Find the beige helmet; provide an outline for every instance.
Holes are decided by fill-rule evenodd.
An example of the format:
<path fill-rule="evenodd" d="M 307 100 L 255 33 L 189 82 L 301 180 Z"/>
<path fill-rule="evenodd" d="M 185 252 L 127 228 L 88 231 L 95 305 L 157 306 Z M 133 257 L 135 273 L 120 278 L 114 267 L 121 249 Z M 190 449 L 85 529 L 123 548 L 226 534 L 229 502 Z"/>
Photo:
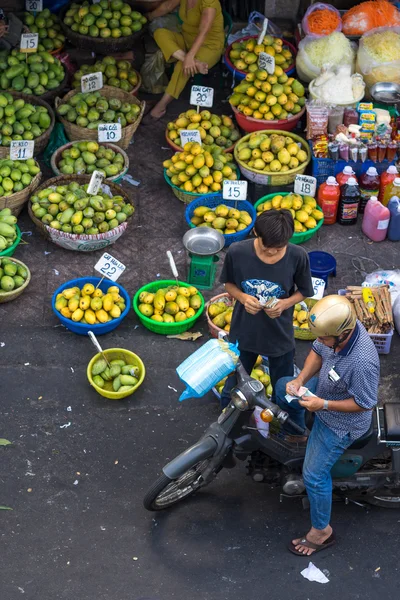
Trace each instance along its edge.
<path fill-rule="evenodd" d="M 311 332 L 318 337 L 326 337 L 330 336 L 339 337 L 346 331 L 354 329 L 356 322 L 356 316 L 352 305 L 348 299 L 343 296 L 335 295 L 330 295 L 323 298 L 317 302 L 309 313 L 308 321 Z"/>

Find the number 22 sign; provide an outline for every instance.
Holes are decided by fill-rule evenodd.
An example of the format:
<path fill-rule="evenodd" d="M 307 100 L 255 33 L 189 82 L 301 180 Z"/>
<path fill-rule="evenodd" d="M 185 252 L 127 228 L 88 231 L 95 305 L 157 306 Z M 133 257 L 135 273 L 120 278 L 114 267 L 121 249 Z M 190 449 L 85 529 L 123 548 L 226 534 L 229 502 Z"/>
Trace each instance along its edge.
<path fill-rule="evenodd" d="M 125 265 L 119 261 L 114 257 L 108 253 L 104 253 L 100 259 L 96 264 L 94 268 L 105 278 L 109 279 L 115 282 L 126 269 Z"/>

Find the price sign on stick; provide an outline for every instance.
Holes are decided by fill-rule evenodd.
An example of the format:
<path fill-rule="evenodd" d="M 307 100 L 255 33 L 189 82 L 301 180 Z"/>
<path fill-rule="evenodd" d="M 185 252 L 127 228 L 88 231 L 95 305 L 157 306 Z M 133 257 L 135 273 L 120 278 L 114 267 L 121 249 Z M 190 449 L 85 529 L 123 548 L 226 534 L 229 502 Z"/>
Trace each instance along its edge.
<path fill-rule="evenodd" d="M 121 138 L 121 123 L 105 123 L 98 125 L 98 141 L 103 142 L 118 142 Z"/>
<path fill-rule="evenodd" d="M 35 53 L 38 48 L 39 37 L 38 33 L 25 33 L 21 35 L 20 48 L 21 53 Z"/>
<path fill-rule="evenodd" d="M 257 43 L 259 44 L 257 45 L 261 45 L 264 38 L 265 37 L 268 26 L 268 18 L 265 18 L 264 20 L 262 29 L 259 35 Z"/>
<path fill-rule="evenodd" d="M 34 141 L 26 140 L 15 140 L 10 142 L 10 160 L 25 160 L 33 157 L 34 153 Z"/>
<path fill-rule="evenodd" d="M 261 52 L 259 55 L 258 62 L 259 69 L 267 71 L 267 73 L 271 75 L 274 74 L 275 68 L 275 58 L 265 52 Z"/>
<path fill-rule="evenodd" d="M 210 87 L 206 87 L 193 85 L 191 89 L 190 104 L 197 106 L 208 107 L 212 107 L 213 103 L 214 89 Z"/>
<path fill-rule="evenodd" d="M 297 175 L 295 179 L 294 188 L 294 193 L 304 195 L 315 197 L 316 191 L 317 181 L 315 177 L 303 175 Z"/>
<path fill-rule="evenodd" d="M 104 176 L 100 171 L 95 170 L 92 174 L 87 191 L 88 194 L 93 195 L 97 195 L 98 192 L 101 186 Z"/>
<path fill-rule="evenodd" d="M 223 199 L 228 200 L 243 201 L 247 199 L 247 192 L 248 182 L 244 180 L 223 180 Z"/>
<path fill-rule="evenodd" d="M 25 5 L 27 11 L 32 12 L 41 12 L 43 9 L 43 0 L 26 0 Z"/>
<path fill-rule="evenodd" d="M 311 298 L 318 300 L 322 299 L 324 292 L 326 284 L 324 280 L 319 278 L 316 278 L 312 277 L 312 282 L 314 290 L 314 296 Z"/>
<path fill-rule="evenodd" d="M 103 76 L 102 72 L 97 72 L 82 76 L 81 81 L 81 89 L 82 93 L 92 92 L 101 89 L 103 86 Z"/>
<path fill-rule="evenodd" d="M 202 143 L 200 133 L 198 130 L 182 130 L 180 133 L 181 145 L 183 148 L 186 143 L 192 142 L 195 142 L 200 144 Z"/>
<path fill-rule="evenodd" d="M 125 265 L 108 253 L 104 253 L 100 259 L 96 264 L 94 268 L 102 275 L 102 278 L 106 278 L 112 280 L 114 283 L 126 269 Z"/>

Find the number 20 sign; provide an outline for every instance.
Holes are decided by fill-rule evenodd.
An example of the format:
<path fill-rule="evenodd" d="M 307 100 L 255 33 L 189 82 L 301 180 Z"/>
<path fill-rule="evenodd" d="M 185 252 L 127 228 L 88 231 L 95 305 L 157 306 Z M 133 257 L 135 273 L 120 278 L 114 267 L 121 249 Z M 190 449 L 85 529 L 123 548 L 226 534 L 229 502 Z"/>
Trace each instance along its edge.
<path fill-rule="evenodd" d="M 210 87 L 206 87 L 193 85 L 191 89 L 190 104 L 197 106 L 208 107 L 212 107 L 213 103 L 214 89 Z"/>

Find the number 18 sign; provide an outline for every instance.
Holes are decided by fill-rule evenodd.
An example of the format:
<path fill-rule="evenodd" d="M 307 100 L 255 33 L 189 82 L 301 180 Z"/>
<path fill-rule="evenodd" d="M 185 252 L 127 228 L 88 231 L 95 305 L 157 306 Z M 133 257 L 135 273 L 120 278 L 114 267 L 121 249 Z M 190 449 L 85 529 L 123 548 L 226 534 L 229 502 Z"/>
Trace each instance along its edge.
<path fill-rule="evenodd" d="M 294 192 L 297 194 L 310 196 L 315 197 L 316 191 L 317 181 L 315 177 L 304 175 L 297 175 L 295 179 L 294 188 Z"/>
<path fill-rule="evenodd" d="M 109 279 L 115 282 L 126 269 L 125 265 L 119 261 L 114 257 L 108 253 L 104 253 L 100 259 L 96 264 L 94 268 L 105 278 Z"/>

